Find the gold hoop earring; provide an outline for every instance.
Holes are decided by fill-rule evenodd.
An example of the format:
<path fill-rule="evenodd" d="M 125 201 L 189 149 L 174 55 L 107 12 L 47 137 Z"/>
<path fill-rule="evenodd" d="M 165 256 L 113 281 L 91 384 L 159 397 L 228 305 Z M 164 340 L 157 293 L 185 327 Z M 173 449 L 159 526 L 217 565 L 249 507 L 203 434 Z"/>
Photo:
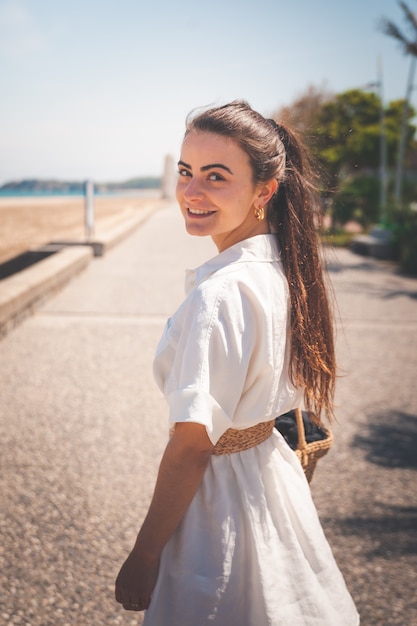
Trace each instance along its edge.
<path fill-rule="evenodd" d="M 255 218 L 259 221 L 263 221 L 265 218 L 265 214 L 264 207 L 259 207 L 254 210 L 254 214 Z"/>

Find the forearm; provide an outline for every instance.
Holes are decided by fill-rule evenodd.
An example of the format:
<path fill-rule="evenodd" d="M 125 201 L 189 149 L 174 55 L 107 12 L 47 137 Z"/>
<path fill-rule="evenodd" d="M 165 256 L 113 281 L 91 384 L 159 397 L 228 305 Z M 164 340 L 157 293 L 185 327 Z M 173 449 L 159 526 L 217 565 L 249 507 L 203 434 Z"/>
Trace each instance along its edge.
<path fill-rule="evenodd" d="M 159 558 L 162 549 L 181 521 L 193 498 L 200 484 L 212 452 L 208 449 L 203 450 L 184 445 L 182 439 L 174 435 L 168 444 L 161 461 L 154 493 L 148 513 L 140 531 L 133 551 L 139 553 L 146 558 L 154 559 Z"/>

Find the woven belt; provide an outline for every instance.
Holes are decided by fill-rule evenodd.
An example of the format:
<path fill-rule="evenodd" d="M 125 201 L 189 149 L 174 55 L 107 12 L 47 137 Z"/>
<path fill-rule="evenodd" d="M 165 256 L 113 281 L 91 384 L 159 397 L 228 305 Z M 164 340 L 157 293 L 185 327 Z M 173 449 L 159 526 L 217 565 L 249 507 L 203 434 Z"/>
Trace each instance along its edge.
<path fill-rule="evenodd" d="M 212 454 L 217 455 L 230 454 L 247 450 L 258 445 L 270 437 L 273 431 L 275 420 L 263 422 L 246 429 L 228 429 L 220 438 L 213 449 Z"/>

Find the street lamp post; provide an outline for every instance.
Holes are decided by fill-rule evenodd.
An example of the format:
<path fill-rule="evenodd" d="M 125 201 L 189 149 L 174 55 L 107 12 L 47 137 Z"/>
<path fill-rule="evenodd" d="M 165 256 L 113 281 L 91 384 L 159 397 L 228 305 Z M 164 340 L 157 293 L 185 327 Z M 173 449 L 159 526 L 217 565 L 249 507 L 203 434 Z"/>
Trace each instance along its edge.
<path fill-rule="evenodd" d="M 402 193 L 403 179 L 404 161 L 406 141 L 407 121 L 409 109 L 409 105 L 413 88 L 415 70 L 416 66 L 416 56 L 412 55 L 411 59 L 407 85 L 406 96 L 404 104 L 399 141 L 397 163 L 396 177 L 395 180 L 394 197 L 395 205 L 400 209 L 402 202 Z"/>
<path fill-rule="evenodd" d="M 378 83 L 380 102 L 380 211 L 381 221 L 385 221 L 387 204 L 387 145 L 386 138 L 385 115 L 384 92 L 382 62 L 379 58 L 378 67 Z"/>
<path fill-rule="evenodd" d="M 378 78 L 377 82 L 369 83 L 366 88 L 377 89 L 380 100 L 380 180 L 380 219 L 383 223 L 386 217 L 387 199 L 387 144 L 386 139 L 385 114 L 382 62 L 379 58 L 377 72 Z"/>

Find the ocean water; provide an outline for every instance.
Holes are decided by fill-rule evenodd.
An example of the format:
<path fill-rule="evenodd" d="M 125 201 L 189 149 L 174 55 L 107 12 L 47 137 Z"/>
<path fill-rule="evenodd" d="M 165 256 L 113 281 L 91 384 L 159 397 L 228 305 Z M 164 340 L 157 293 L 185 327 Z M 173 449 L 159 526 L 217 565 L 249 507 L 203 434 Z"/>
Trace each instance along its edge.
<path fill-rule="evenodd" d="M 43 190 L 4 190 L 0 189 L 0 198 L 15 198 L 60 197 L 83 197 L 86 195 L 81 191 Z M 127 189 L 125 190 L 118 190 L 103 192 L 95 191 L 93 196 L 102 197 L 155 197 L 162 192 L 160 189 Z"/>
<path fill-rule="evenodd" d="M 81 192 L 77 191 L 73 192 L 69 191 L 53 191 L 31 190 L 4 190 L 0 189 L 0 197 L 49 197 L 58 196 L 56 197 L 68 196 L 81 197 L 85 195 Z"/>

